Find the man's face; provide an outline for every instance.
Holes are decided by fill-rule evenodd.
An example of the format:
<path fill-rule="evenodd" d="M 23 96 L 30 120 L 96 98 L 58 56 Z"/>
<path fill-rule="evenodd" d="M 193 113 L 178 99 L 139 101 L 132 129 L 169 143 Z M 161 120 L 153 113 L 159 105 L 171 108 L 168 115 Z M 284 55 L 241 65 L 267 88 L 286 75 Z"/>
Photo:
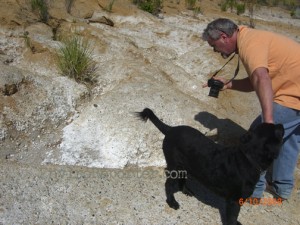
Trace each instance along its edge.
<path fill-rule="evenodd" d="M 229 57 L 234 51 L 234 50 L 232 47 L 232 45 L 230 39 L 226 34 L 222 33 L 222 34 L 218 40 L 214 40 L 210 38 L 209 37 L 208 41 L 207 41 L 209 45 L 213 48 L 214 52 L 220 53 L 221 55 L 224 59 Z"/>

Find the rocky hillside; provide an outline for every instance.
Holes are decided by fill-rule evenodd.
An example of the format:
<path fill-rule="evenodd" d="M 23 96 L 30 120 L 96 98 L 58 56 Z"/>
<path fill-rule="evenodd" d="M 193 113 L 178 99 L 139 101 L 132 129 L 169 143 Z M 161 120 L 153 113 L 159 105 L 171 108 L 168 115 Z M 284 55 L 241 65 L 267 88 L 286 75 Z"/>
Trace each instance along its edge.
<path fill-rule="evenodd" d="M 165 163 L 161 149 L 162 135 L 149 123 L 143 123 L 135 118 L 133 112 L 140 111 L 146 107 L 152 108 L 158 116 L 171 125 L 187 124 L 196 128 L 220 143 L 230 143 L 248 128 L 251 122 L 259 113 L 260 109 L 255 95 L 223 91 L 217 99 L 206 96 L 209 90 L 201 87 L 213 73 L 226 62 L 212 50 L 201 38 L 201 33 L 208 23 L 217 17 L 228 17 L 240 24 L 249 24 L 248 12 L 239 16 L 229 12 L 221 12 L 218 0 L 203 0 L 197 3 L 201 12 L 187 10 L 183 0 L 179 1 L 165 0 L 163 10 L 157 17 L 140 10 L 128 0 L 115 1 L 111 12 L 107 12 L 108 0 L 75 0 L 71 7 L 67 8 L 64 1 L 54 0 L 49 1 L 49 18 L 47 22 L 42 22 L 40 17 L 27 0 L 0 0 L 0 159 L 12 170 L 11 165 L 28 165 L 39 168 L 64 165 L 97 168 L 120 168 L 163 167 Z M 96 74 L 97 82 L 92 87 L 81 84 L 61 74 L 57 66 L 56 54 L 62 43 L 58 37 L 67 35 L 84 37 L 91 43 L 94 60 L 97 66 Z M 275 31 L 286 35 L 300 42 L 300 20 L 290 18 L 289 12 L 279 8 L 268 8 L 262 7 L 255 10 L 254 17 L 256 28 Z M 229 78 L 233 75 L 237 62 L 235 58 L 223 71 L 222 75 Z M 241 68 L 238 77 L 246 76 L 245 70 Z M 296 189 L 299 198 L 299 184 Z M 299 169 L 296 175 L 299 181 Z"/>
<path fill-rule="evenodd" d="M 248 15 L 238 16 L 232 13 L 221 13 L 217 1 L 204 1 L 200 3 L 201 13 L 185 9 L 184 1 L 165 1 L 161 14 L 157 17 L 142 11 L 128 1 L 116 1 L 110 13 L 106 9 L 109 1 L 75 1 L 68 11 L 62 1 L 50 0 L 48 10 L 50 19 L 45 23 L 41 22 L 41 17 L 31 7 L 28 1 L 1 0 L 0 36 L 1 68 L 0 86 L 1 92 L 1 128 L 0 132 L 1 144 L 0 157 L 21 162 L 44 164 L 64 164 L 97 167 L 122 168 L 129 165 L 142 166 L 164 166 L 164 160 L 160 149 L 162 137 L 150 124 L 143 124 L 136 120 L 132 113 L 150 107 L 169 124 L 174 125 L 184 124 L 191 125 L 221 142 L 229 138 L 235 138 L 243 132 L 260 111 L 254 94 L 223 92 L 218 99 L 207 97 L 208 89 L 203 89 L 202 85 L 225 61 L 211 51 L 208 45 L 201 40 L 200 36 L 207 23 L 216 17 L 225 16 L 244 24 L 250 23 Z M 58 37 L 67 35 L 77 35 L 88 40 L 93 48 L 93 59 L 97 65 L 96 77 L 98 82 L 91 89 L 60 74 L 56 59 L 57 51 L 62 45 Z M 257 27 L 279 31 L 299 41 L 299 20 L 289 18 L 289 13 L 276 8 L 269 10 L 262 7 L 255 18 Z M 236 60 L 224 69 L 223 76 L 231 77 L 236 65 Z M 238 77 L 246 76 L 242 68 Z"/>

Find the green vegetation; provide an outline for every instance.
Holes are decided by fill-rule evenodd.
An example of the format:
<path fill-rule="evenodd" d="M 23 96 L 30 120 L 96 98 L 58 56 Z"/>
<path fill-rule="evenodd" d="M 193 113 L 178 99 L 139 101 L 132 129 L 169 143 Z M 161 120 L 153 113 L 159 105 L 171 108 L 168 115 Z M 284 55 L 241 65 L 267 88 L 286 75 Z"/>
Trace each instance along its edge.
<path fill-rule="evenodd" d="M 198 14 L 202 13 L 201 8 L 199 5 L 197 8 L 196 6 L 193 10 L 194 15 L 196 16 Z"/>
<path fill-rule="evenodd" d="M 196 2 L 196 0 L 185 0 L 185 4 L 187 9 L 192 10 L 194 9 Z"/>
<path fill-rule="evenodd" d="M 297 4 L 299 5 L 300 3 L 299 2 L 297 3 L 297 0 L 222 0 L 220 4 L 220 7 L 222 11 L 227 11 L 229 8 L 231 12 L 235 12 L 239 15 L 244 13 L 247 9 L 249 13 L 249 19 L 250 27 L 255 27 L 254 20 L 254 16 L 255 10 L 261 6 L 271 6 L 269 7 L 276 6 L 281 7 L 290 10 L 291 17 L 292 16 L 293 16 L 297 7 Z"/>
<path fill-rule="evenodd" d="M 96 68 L 96 64 L 92 58 L 92 51 L 89 42 L 75 35 L 74 37 L 66 39 L 62 41 L 64 45 L 60 47 L 57 53 L 58 59 L 57 57 L 58 66 L 62 74 L 76 80 L 78 83 L 92 84 L 96 82 L 95 77 Z"/>
<path fill-rule="evenodd" d="M 109 12 L 112 12 L 112 9 L 114 4 L 116 0 L 110 0 L 109 4 L 107 4 L 109 5 L 105 7 L 105 10 Z"/>
<path fill-rule="evenodd" d="M 158 15 L 162 8 L 163 0 L 133 0 L 133 4 L 135 4 L 141 9 L 150 13 L 154 15 Z"/>
<path fill-rule="evenodd" d="M 220 4 L 221 10 L 224 11 L 230 9 L 232 13 L 235 10 L 237 14 L 241 14 L 244 13 L 246 8 L 249 10 L 250 15 L 254 13 L 256 7 L 263 6 L 276 6 L 291 10 L 291 14 L 294 11 L 297 6 L 297 0 L 222 0 Z M 298 5 L 300 4 L 298 1 Z"/>
<path fill-rule="evenodd" d="M 65 6 L 68 13 L 72 12 L 71 11 L 72 6 L 74 2 L 74 0 L 65 0 Z"/>
<path fill-rule="evenodd" d="M 240 15 L 244 13 L 245 11 L 246 6 L 245 3 L 237 3 L 236 7 L 236 11 L 237 15 Z"/>
<path fill-rule="evenodd" d="M 46 0 L 31 0 L 31 7 L 33 11 L 37 11 L 42 22 L 47 23 L 49 18 L 48 7 Z"/>

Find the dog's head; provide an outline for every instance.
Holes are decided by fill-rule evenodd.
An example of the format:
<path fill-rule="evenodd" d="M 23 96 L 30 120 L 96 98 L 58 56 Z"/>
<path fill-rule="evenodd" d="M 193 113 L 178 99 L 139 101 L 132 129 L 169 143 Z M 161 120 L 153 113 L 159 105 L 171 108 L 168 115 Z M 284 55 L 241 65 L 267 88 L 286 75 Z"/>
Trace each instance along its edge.
<path fill-rule="evenodd" d="M 277 158 L 282 144 L 284 133 L 284 129 L 282 124 L 275 124 L 263 123 L 252 129 L 250 129 L 246 134 L 242 136 L 240 140 L 243 145 L 247 147 L 247 153 L 252 155 L 255 160 L 262 162 L 260 163 L 266 166 L 276 158 Z"/>

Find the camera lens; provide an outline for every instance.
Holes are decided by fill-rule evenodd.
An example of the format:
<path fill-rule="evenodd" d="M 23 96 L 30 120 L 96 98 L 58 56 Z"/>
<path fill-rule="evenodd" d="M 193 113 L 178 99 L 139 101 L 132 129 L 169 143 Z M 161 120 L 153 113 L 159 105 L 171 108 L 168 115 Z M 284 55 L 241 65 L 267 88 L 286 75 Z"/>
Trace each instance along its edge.
<path fill-rule="evenodd" d="M 208 80 L 208 86 L 211 87 L 209 92 L 209 96 L 213 97 L 218 98 L 219 92 L 223 87 L 224 85 L 224 83 L 218 80 L 215 80 L 212 78 Z"/>
<path fill-rule="evenodd" d="M 215 88 L 210 88 L 209 95 L 211 97 L 219 98 L 218 97 L 219 93 L 219 89 Z"/>

